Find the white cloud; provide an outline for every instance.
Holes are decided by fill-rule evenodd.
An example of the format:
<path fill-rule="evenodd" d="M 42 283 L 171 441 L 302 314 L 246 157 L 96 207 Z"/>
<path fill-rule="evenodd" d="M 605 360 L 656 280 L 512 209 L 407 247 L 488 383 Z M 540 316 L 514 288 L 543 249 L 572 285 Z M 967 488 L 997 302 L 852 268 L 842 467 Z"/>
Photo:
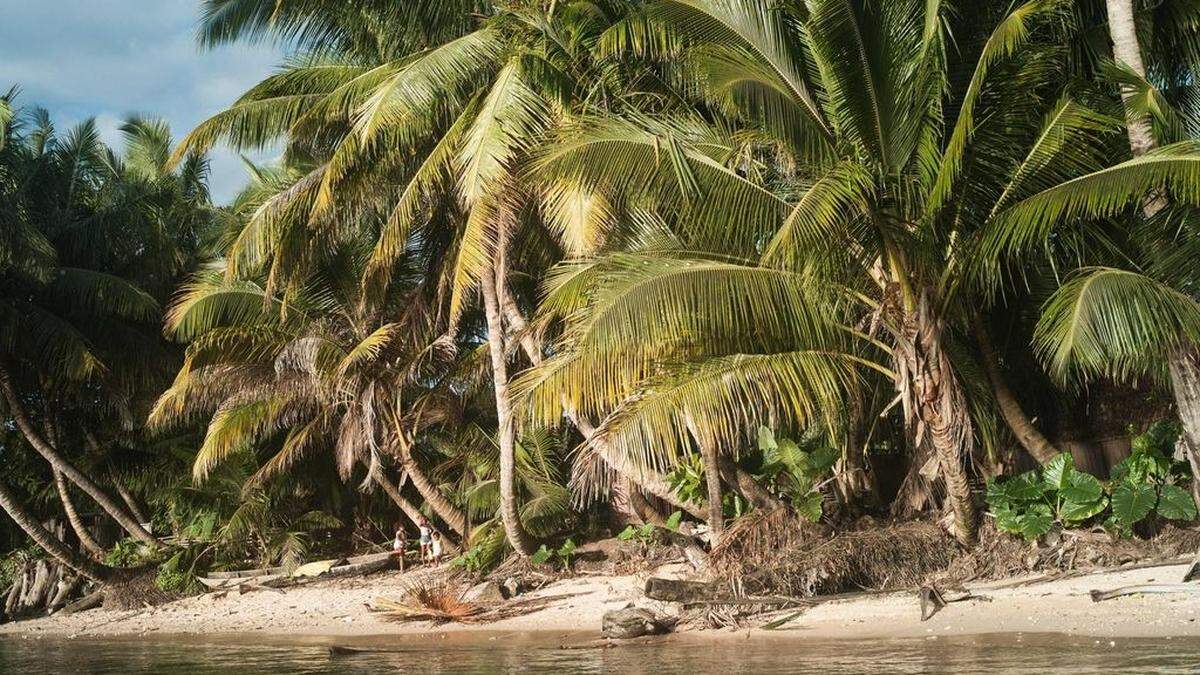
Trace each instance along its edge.
<path fill-rule="evenodd" d="M 279 51 L 261 46 L 232 45 L 212 50 L 200 50 L 194 38 L 199 2 L 195 0 L 1 0 L 3 20 L 0 24 L 0 89 L 16 83 L 23 91 L 22 102 L 48 107 L 60 129 L 94 116 L 107 143 L 120 143 L 119 120 L 134 112 L 167 118 L 179 139 L 201 121 L 224 107 L 269 72 L 282 59 Z M 231 198 L 245 181 L 245 173 L 236 154 L 218 150 L 212 160 L 213 197 L 223 202 Z"/>

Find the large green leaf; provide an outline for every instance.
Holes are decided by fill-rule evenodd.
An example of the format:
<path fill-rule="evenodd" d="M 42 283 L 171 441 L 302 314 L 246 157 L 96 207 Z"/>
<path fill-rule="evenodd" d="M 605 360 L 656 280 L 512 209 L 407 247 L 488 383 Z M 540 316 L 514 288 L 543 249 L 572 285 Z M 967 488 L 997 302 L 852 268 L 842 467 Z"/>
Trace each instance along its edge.
<path fill-rule="evenodd" d="M 1068 486 L 1068 478 L 1073 470 L 1073 459 L 1071 455 L 1066 453 L 1060 453 L 1044 466 L 1043 473 L 1046 485 L 1056 490 L 1061 490 Z"/>
<path fill-rule="evenodd" d="M 1067 474 L 1066 480 L 1067 484 L 1060 493 L 1065 500 L 1078 503 L 1091 503 L 1101 499 L 1103 492 L 1103 487 L 1095 477 L 1083 472 L 1072 470 Z"/>
<path fill-rule="evenodd" d="M 819 520 L 823 512 L 823 495 L 818 491 L 812 491 L 803 497 L 795 501 L 794 505 L 798 513 L 803 517 L 811 522 L 815 522 Z"/>
<path fill-rule="evenodd" d="M 1104 510 L 1107 503 L 1103 496 L 1093 501 L 1075 501 L 1067 500 L 1062 504 L 1059 514 L 1063 521 L 1072 524 L 1082 522 L 1097 515 Z"/>
<path fill-rule="evenodd" d="M 1190 521 L 1197 517 L 1197 506 L 1191 494 L 1176 485 L 1166 484 L 1161 487 L 1161 496 L 1157 506 L 1159 515 L 1168 519 Z"/>
<path fill-rule="evenodd" d="M 1045 487 L 1041 479 L 1036 471 L 1030 471 L 1012 478 L 1002 484 L 1005 492 L 1012 501 L 1026 501 L 1038 499 L 1044 494 Z"/>
<path fill-rule="evenodd" d="M 1148 484 L 1124 482 L 1117 486 L 1112 497 L 1113 514 L 1116 519 L 1126 525 L 1132 525 L 1146 518 L 1154 508 L 1157 500 L 1157 495 L 1153 486 Z"/>

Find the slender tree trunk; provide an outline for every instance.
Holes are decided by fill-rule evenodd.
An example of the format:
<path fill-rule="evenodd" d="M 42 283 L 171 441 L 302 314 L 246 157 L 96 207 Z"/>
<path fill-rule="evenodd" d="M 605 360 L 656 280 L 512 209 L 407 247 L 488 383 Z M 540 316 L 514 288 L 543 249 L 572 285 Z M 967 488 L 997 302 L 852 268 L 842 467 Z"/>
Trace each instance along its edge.
<path fill-rule="evenodd" d="M 371 477 L 375 482 L 396 505 L 414 526 L 419 527 L 424 517 L 417 506 L 404 497 L 397 484 L 388 479 L 382 471 L 378 471 Z M 430 523 L 430 527 L 438 531 L 436 526 Z M 439 532 L 444 540 L 446 538 L 446 534 Z"/>
<path fill-rule="evenodd" d="M 764 512 L 772 512 L 778 509 L 787 508 L 786 504 L 759 484 L 754 478 L 741 469 L 729 458 L 723 455 L 718 455 L 716 459 L 722 479 L 729 485 L 733 486 L 756 508 Z"/>
<path fill-rule="evenodd" d="M 80 553 L 72 550 L 53 535 L 26 511 L 4 483 L 0 480 L 0 506 L 26 534 L 30 536 L 43 550 L 67 567 L 95 582 L 103 582 L 111 577 L 111 569 L 96 563 Z"/>
<path fill-rule="evenodd" d="M 944 330 L 942 323 L 932 313 L 931 301 L 927 293 L 922 293 L 913 311 L 905 316 L 904 325 L 894 350 L 897 389 L 901 393 L 907 419 L 916 426 L 916 443 L 930 443 L 938 461 L 950 508 L 954 517 L 955 539 L 965 547 L 973 547 L 977 540 L 978 514 L 970 483 L 967 465 L 972 453 L 973 429 L 966 398 L 948 356 L 943 348 Z"/>
<path fill-rule="evenodd" d="M 847 506 L 865 503 L 876 507 L 880 502 L 879 489 L 875 474 L 867 470 L 864 443 L 861 435 L 863 412 L 863 402 L 857 394 L 852 396 L 848 402 L 847 418 L 845 434 L 845 449 L 842 457 L 835 466 L 835 490 L 842 503 Z"/>
<path fill-rule="evenodd" d="M 115 482 L 115 484 L 118 494 L 129 510 L 139 523 L 149 523 L 150 521 L 140 507 L 134 497 L 125 486 L 119 482 Z"/>
<path fill-rule="evenodd" d="M 28 417 L 11 380 L 7 364 L 0 362 L 0 387 L 9 407 L 9 412 L 16 424 L 32 447 L 49 462 L 54 470 L 62 472 L 68 479 L 79 487 L 132 536 L 154 548 L 158 548 L 159 542 L 88 476 L 65 458 L 40 435 Z"/>
<path fill-rule="evenodd" d="M 1170 371 L 1172 389 L 1184 433 L 1189 462 L 1193 471 L 1192 494 L 1200 505 L 1200 367 L 1195 349 L 1181 349 L 1170 355 L 1168 363 Z"/>
<path fill-rule="evenodd" d="M 1112 43 L 1114 59 L 1145 78 L 1146 72 L 1137 35 L 1137 29 L 1134 13 L 1134 0 L 1105 0 L 1106 4 L 1109 32 Z M 1150 121 L 1146 115 L 1134 114 L 1128 107 L 1128 101 L 1136 93 L 1132 87 L 1122 87 L 1122 97 L 1127 107 L 1127 129 L 1133 156 L 1139 156 L 1154 148 L 1155 144 Z"/>
<path fill-rule="evenodd" d="M 676 508 L 700 519 L 707 519 L 706 505 L 685 502 L 679 499 L 660 473 L 646 468 L 629 468 L 611 445 L 597 434 L 597 429 L 568 405 L 564 398 L 565 417 L 581 433 L 585 440 L 619 477 L 629 480 Z M 505 293 L 502 303 L 505 316 L 514 333 L 519 337 L 519 341 L 530 362 L 536 366 L 541 364 L 542 357 L 532 336 L 527 331 L 527 323 L 509 294 Z"/>
<path fill-rule="evenodd" d="M 69 493 L 69 486 L 63 474 L 59 471 L 54 471 L 55 484 L 65 513 L 70 524 L 82 546 L 93 559 L 102 560 L 106 552 L 95 540 L 80 517 Z"/>
<path fill-rule="evenodd" d="M 534 540 L 525 529 L 521 521 L 516 492 L 515 457 L 515 425 L 512 415 L 502 317 L 497 290 L 503 278 L 503 263 L 499 264 L 482 275 L 481 288 L 485 309 L 498 425 L 500 482 L 501 516 L 509 542 L 520 555 L 527 557 L 535 552 Z"/>
<path fill-rule="evenodd" d="M 1061 452 L 1037 429 L 1025 414 L 1015 395 L 1009 387 L 1000 370 L 997 358 L 984 328 L 976 322 L 974 332 L 981 354 L 985 372 L 991 384 L 1001 415 L 1019 443 L 1039 464 L 1045 465 Z"/>
<path fill-rule="evenodd" d="M 427 476 L 412 456 L 410 443 L 402 430 L 397 429 L 396 433 L 399 438 L 399 460 L 403 469 L 407 472 L 417 490 L 425 501 L 440 518 L 464 540 L 468 537 L 465 513 L 448 500 Z"/>
<path fill-rule="evenodd" d="M 710 544 L 715 547 L 720 541 L 724 531 L 723 499 L 721 487 L 721 471 L 717 448 L 713 443 L 707 441 L 698 431 L 689 415 L 686 420 L 687 427 L 699 450 L 704 469 L 708 506 L 708 515 L 707 519 L 712 536 Z"/>

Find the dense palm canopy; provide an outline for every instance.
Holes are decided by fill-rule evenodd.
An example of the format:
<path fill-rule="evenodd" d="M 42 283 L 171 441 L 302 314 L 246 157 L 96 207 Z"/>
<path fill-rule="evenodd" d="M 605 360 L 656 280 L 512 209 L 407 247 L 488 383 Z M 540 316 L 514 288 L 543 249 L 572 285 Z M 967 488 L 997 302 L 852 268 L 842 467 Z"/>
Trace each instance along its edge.
<path fill-rule="evenodd" d="M 1119 387 L 1172 391 L 1185 431 L 1200 443 L 1200 311 L 1190 262 L 1200 182 L 1197 10 L 1170 2 L 1138 12 L 1135 35 L 1110 35 L 1105 2 L 1054 0 L 971 3 L 917 0 L 458 0 L 448 1 L 204 0 L 198 42 L 270 41 L 289 53 L 278 69 L 172 146 L 168 129 L 152 119 L 129 119 L 121 153 L 101 146 L 90 123 L 60 135 L 44 115 L 0 107 L 0 358 L 11 417 L 29 406 L 29 442 L 103 507 L 106 488 L 130 486 L 172 514 L 169 527 L 232 559 L 295 560 L 325 532 L 393 508 L 470 546 L 464 565 L 497 558 L 506 544 L 522 554 L 591 524 L 597 502 L 654 523 L 675 510 L 708 524 L 715 544 L 727 519 L 748 507 L 837 524 L 864 512 L 949 512 L 960 544 L 975 541 L 981 480 L 1070 451 L 1072 411 Z M 247 166 L 249 185 L 228 208 L 209 204 L 204 153 L 220 144 L 241 151 L 281 148 L 277 166 Z M 166 461 L 177 479 L 159 484 L 138 478 Z M 762 444 L 763 427 L 803 443 Z M 830 456 L 830 480 L 805 475 Z"/>

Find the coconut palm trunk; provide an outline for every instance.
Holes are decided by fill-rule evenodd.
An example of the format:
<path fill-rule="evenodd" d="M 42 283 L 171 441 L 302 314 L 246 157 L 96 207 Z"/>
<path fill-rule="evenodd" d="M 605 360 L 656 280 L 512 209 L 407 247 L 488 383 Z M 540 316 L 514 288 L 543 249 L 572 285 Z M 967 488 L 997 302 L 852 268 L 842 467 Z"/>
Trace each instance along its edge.
<path fill-rule="evenodd" d="M 954 536 L 963 547 L 973 547 L 977 538 L 978 516 L 967 467 L 973 442 L 973 427 L 965 394 L 943 345 L 944 329 L 942 321 L 933 314 L 928 292 L 921 294 L 912 311 L 906 312 L 896 342 L 894 353 L 897 390 L 901 393 L 907 419 L 916 426 L 915 433 L 917 445 L 928 443 L 937 458 L 951 511 L 954 517 Z"/>
<path fill-rule="evenodd" d="M 146 523 L 150 522 L 138 504 L 136 500 L 126 487 L 119 482 L 116 482 L 115 485 L 119 496 L 139 523 Z"/>
<path fill-rule="evenodd" d="M 411 452 L 411 443 L 402 430 L 397 429 L 399 452 L 399 460 L 402 468 L 408 475 L 421 497 L 444 522 L 464 541 L 468 537 L 466 514 L 449 501 L 430 479 L 416 461 Z"/>
<path fill-rule="evenodd" d="M 1134 0 L 1105 0 L 1110 38 L 1112 42 L 1114 60 L 1126 66 L 1144 78 L 1146 72 L 1137 35 L 1137 28 L 1134 13 Z M 1127 114 L 1127 129 L 1132 151 L 1136 157 L 1152 149 L 1155 143 L 1149 119 L 1144 115 Z M 1122 87 L 1122 98 L 1126 101 L 1136 93 L 1132 87 Z"/>
<path fill-rule="evenodd" d="M 1002 417 L 1018 442 L 1039 464 L 1044 465 L 1061 453 L 1034 425 L 1024 411 L 1000 370 L 998 361 L 985 329 L 977 324 L 973 329 L 982 358 L 983 367 L 991 385 L 996 402 Z"/>
<path fill-rule="evenodd" d="M 371 478 L 397 506 L 409 521 L 415 526 L 420 527 L 425 518 L 416 505 L 403 496 L 398 485 L 386 477 L 381 471 L 377 471 Z M 439 531 L 436 526 L 430 523 L 430 527 L 435 531 Z M 446 534 L 439 532 L 444 539 Z"/>
<path fill-rule="evenodd" d="M 48 554 L 69 568 L 93 581 L 103 582 L 112 577 L 111 569 L 96 563 L 80 553 L 69 548 L 38 522 L 31 514 L 26 511 L 4 483 L 0 480 L 0 506 L 26 534 Z"/>
<path fill-rule="evenodd" d="M 515 446 L 515 424 L 513 418 L 507 370 L 503 323 L 497 289 L 503 276 L 503 263 L 498 262 L 495 266 L 485 271 L 480 283 L 484 304 L 488 333 L 487 337 L 491 361 L 498 427 L 501 517 L 509 542 L 520 555 L 527 557 L 533 554 L 536 549 L 534 541 L 522 524 L 516 495 Z"/>
<path fill-rule="evenodd" d="M 29 418 L 12 383 L 10 373 L 5 364 L 0 363 L 0 388 L 8 405 L 9 411 L 17 426 L 31 446 L 45 459 L 49 462 L 54 470 L 61 473 L 87 494 L 124 529 L 132 536 L 152 547 L 157 548 L 159 542 L 148 532 L 109 495 L 104 491 L 85 473 L 80 470 L 59 453 L 36 429 Z"/>
<path fill-rule="evenodd" d="M 1182 427 L 1184 432 L 1188 458 L 1194 477 L 1200 477 L 1200 367 L 1195 350 L 1191 349 L 1181 348 L 1169 356 L 1168 362 L 1172 389 Z M 1192 491 L 1197 503 L 1200 503 L 1200 478 L 1194 478 L 1192 482 Z"/>
<path fill-rule="evenodd" d="M 99 560 L 104 557 L 105 551 L 94 539 L 81 518 L 70 495 L 68 482 L 61 471 L 54 471 L 55 486 L 68 521 L 85 551 L 94 559 Z"/>
<path fill-rule="evenodd" d="M 704 470 L 707 499 L 707 520 L 712 536 L 710 544 L 716 546 L 720 541 L 724 531 L 723 499 L 721 485 L 721 468 L 716 445 L 701 434 L 689 414 L 686 418 L 686 426 L 699 451 Z"/>

